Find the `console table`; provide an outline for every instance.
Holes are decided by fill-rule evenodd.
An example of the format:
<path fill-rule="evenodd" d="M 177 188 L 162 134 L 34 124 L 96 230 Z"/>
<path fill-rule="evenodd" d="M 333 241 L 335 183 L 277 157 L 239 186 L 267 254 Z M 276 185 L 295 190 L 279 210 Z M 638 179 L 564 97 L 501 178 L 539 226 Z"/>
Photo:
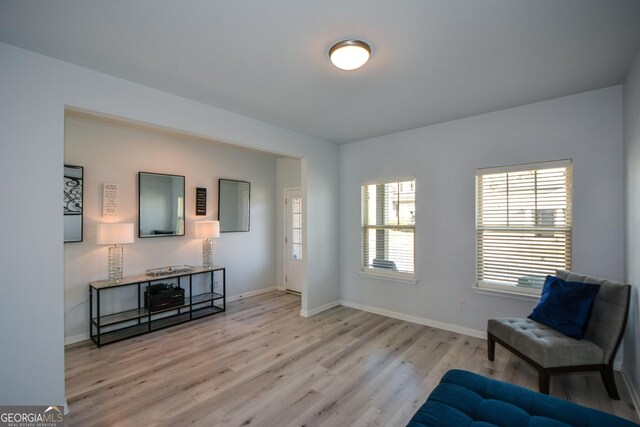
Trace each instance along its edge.
<path fill-rule="evenodd" d="M 214 266 L 210 268 L 196 267 L 191 270 L 154 276 L 143 274 L 125 277 L 116 283 L 105 280 L 90 282 L 89 287 L 90 317 L 90 337 L 98 347 L 118 341 L 225 311 L 226 307 L 226 268 L 221 266 Z M 143 294 L 152 284 L 170 281 L 185 289 L 184 303 L 182 305 L 156 311 L 146 309 Z M 200 283 L 194 284 L 194 276 L 196 276 Z M 121 294 L 118 299 L 117 293 Z"/>

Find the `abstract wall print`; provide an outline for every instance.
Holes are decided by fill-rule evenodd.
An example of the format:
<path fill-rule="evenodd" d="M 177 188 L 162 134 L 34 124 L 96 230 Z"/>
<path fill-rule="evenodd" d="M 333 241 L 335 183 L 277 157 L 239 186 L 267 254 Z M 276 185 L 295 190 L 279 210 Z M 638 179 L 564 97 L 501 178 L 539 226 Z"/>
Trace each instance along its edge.
<path fill-rule="evenodd" d="M 63 186 L 64 184 L 63 197 L 64 231 L 64 242 L 81 242 L 83 238 L 83 167 L 79 166 L 65 165 L 64 167 Z"/>
<path fill-rule="evenodd" d="M 82 179 L 79 178 L 64 176 L 64 183 L 65 187 L 64 192 L 64 215 L 82 215 Z"/>

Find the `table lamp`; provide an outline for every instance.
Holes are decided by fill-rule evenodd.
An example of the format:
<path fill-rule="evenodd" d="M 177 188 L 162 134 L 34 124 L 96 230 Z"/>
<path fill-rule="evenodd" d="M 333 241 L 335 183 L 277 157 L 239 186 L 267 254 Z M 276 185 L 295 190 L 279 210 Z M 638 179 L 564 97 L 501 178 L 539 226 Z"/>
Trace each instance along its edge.
<path fill-rule="evenodd" d="M 212 257 L 212 238 L 216 238 L 220 236 L 220 232 L 219 221 L 200 221 L 195 223 L 195 237 L 198 239 L 204 239 L 202 245 L 203 267 L 206 268 L 212 268 L 213 264 Z"/>
<path fill-rule="evenodd" d="M 116 283 L 123 279 L 123 248 L 117 245 L 130 244 L 134 242 L 134 223 L 102 223 L 97 225 L 97 245 L 114 245 L 109 247 L 108 260 L 108 281 Z"/>

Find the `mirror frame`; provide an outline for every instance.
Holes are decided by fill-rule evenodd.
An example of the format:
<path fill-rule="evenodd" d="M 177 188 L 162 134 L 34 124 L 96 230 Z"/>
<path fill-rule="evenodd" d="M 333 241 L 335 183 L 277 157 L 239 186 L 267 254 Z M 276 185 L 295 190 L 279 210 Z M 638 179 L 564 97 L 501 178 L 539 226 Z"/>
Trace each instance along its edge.
<path fill-rule="evenodd" d="M 63 197 L 63 216 L 67 216 L 80 217 L 80 236 L 79 240 L 67 240 L 64 236 L 64 228 L 63 231 L 63 237 L 64 243 L 70 243 L 83 242 L 84 220 L 84 167 L 82 166 L 64 164 L 63 175 L 63 184 L 64 188 Z M 80 213 L 65 213 L 64 211 L 65 199 L 67 195 L 66 190 L 66 183 L 65 178 L 67 178 L 79 180 L 80 194 Z M 67 168 L 73 169 L 77 169 L 81 172 L 79 177 L 67 176 Z"/>
<path fill-rule="evenodd" d="M 184 237 L 186 234 L 186 205 L 185 176 L 141 171 L 138 174 L 138 238 L 174 237 Z M 182 234 L 159 234 L 155 235 L 151 234 L 142 234 L 141 220 L 142 214 L 142 207 L 141 203 L 142 197 L 141 178 L 143 174 L 148 175 L 167 176 L 182 179 L 182 186 L 183 202 L 184 228 Z"/>
<path fill-rule="evenodd" d="M 220 223 L 220 233 L 239 232 L 250 232 L 251 214 L 250 216 L 251 208 L 250 210 L 251 202 L 251 183 L 247 181 L 229 179 L 225 179 L 221 178 L 218 183 L 218 220 Z M 221 216 L 222 208 L 221 210 L 221 205 L 223 202 L 221 199 L 222 192 L 221 190 L 223 182 L 244 183 L 248 185 L 249 189 L 249 194 L 247 210 L 247 225 L 246 229 L 242 229 L 224 230 L 223 220 L 224 220 Z"/>

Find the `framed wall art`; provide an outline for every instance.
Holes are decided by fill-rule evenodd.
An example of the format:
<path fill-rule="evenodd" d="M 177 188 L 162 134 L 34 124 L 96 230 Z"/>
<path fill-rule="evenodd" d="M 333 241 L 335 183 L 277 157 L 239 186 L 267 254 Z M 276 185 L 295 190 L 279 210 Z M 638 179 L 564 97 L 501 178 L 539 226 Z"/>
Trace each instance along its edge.
<path fill-rule="evenodd" d="M 206 216 L 207 191 L 207 189 L 200 187 L 196 187 L 196 209 L 195 216 Z"/>
<path fill-rule="evenodd" d="M 64 165 L 63 184 L 63 204 L 64 226 L 64 242 L 81 242 L 83 239 L 83 166 Z"/>

